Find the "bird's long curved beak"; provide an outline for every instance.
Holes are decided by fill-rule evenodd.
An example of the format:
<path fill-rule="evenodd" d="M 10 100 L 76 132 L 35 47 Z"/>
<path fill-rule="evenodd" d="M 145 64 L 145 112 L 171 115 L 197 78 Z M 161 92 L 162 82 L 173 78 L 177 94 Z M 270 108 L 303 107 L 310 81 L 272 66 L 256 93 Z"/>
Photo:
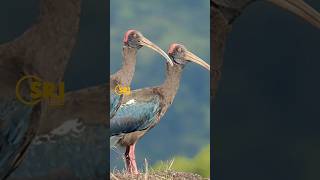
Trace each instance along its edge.
<path fill-rule="evenodd" d="M 283 8 L 299 16 L 318 28 L 320 28 L 320 13 L 307 4 L 302 0 L 267 0 L 270 2 L 274 3 L 274 4 Z"/>
<path fill-rule="evenodd" d="M 185 54 L 185 59 L 193 62 L 196 63 L 210 71 L 210 65 L 208 64 L 203 60 L 189 51 L 186 51 Z"/>
<path fill-rule="evenodd" d="M 142 37 L 140 43 L 142 45 L 148 47 L 153 50 L 157 52 L 163 56 L 172 67 L 173 65 L 173 63 L 170 57 L 159 47 L 146 38 L 144 37 Z"/>

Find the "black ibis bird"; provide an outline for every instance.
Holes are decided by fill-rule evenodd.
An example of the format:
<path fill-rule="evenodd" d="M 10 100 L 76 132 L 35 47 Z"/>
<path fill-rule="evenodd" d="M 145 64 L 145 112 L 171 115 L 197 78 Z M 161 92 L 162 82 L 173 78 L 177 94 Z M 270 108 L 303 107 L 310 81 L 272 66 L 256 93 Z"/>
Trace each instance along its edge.
<path fill-rule="evenodd" d="M 210 71 L 210 65 L 186 49 L 183 45 L 177 44 L 171 44 L 168 51 L 169 55 L 172 59 L 175 65 L 171 66 L 167 62 L 166 78 L 163 84 L 159 86 L 140 89 L 132 91 L 129 96 L 124 96 L 122 104 L 115 115 L 110 121 L 111 141 L 111 146 L 118 146 L 126 148 L 125 155 L 127 170 L 131 173 L 138 174 L 138 171 L 135 159 L 135 146 L 137 141 L 147 132 L 157 124 L 166 112 L 170 105 L 171 105 L 178 90 L 180 82 L 180 77 L 183 69 L 188 62 L 193 62 L 202 66 Z"/>
<path fill-rule="evenodd" d="M 71 54 L 71 51 L 74 45 L 79 26 L 80 0 L 40 0 L 40 17 L 35 24 L 28 29 L 18 38 L 4 44 L 0 45 L 0 134 L 0 179 L 6 179 L 12 172 L 16 168 L 17 168 L 23 159 L 28 147 L 35 136 L 42 113 L 47 107 L 46 103 L 42 102 L 32 106 L 26 105 L 17 100 L 15 92 L 16 84 L 21 77 L 28 75 L 35 75 L 44 80 L 56 83 L 61 81 L 65 72 L 65 68 Z M 24 85 L 22 88 L 24 92 L 28 92 L 28 85 Z"/>
<path fill-rule="evenodd" d="M 236 18 L 241 15 L 242 11 L 252 3 L 257 2 L 257 0 L 211 0 L 211 42 L 212 44 L 211 49 L 213 68 L 212 72 L 213 74 L 211 80 L 211 98 L 213 99 L 216 93 L 219 79 L 220 79 L 221 69 L 223 62 L 223 56 L 227 35 L 231 31 L 232 25 Z M 320 28 L 320 14 L 302 0 L 267 0 L 267 2 L 270 2 L 291 12 L 301 17 L 316 27 Z"/>
<path fill-rule="evenodd" d="M 171 60 L 168 56 L 163 50 L 146 38 L 139 32 L 135 30 L 129 30 L 124 34 L 123 45 L 124 43 L 123 52 L 123 64 L 120 70 L 110 76 L 110 118 L 112 118 L 119 107 L 121 103 L 121 100 L 123 96 L 122 94 L 118 94 L 114 91 L 116 91 L 116 87 L 120 86 L 125 87 L 129 87 L 131 83 L 135 71 L 136 57 L 137 51 L 144 46 L 148 47 L 162 55 L 170 64 L 173 64 Z"/>

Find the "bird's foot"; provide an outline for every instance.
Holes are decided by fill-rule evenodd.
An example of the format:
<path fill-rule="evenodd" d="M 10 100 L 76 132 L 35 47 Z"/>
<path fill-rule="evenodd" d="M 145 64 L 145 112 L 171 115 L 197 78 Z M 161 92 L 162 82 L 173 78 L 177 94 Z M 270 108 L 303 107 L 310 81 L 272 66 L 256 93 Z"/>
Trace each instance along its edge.
<path fill-rule="evenodd" d="M 129 168 L 129 173 L 132 175 L 138 175 L 139 173 L 140 172 L 136 169 L 138 168 L 130 167 Z"/>
<path fill-rule="evenodd" d="M 127 167 L 127 171 L 132 175 L 138 175 L 139 173 L 136 163 L 135 159 L 130 157 L 129 155 L 126 160 Z"/>

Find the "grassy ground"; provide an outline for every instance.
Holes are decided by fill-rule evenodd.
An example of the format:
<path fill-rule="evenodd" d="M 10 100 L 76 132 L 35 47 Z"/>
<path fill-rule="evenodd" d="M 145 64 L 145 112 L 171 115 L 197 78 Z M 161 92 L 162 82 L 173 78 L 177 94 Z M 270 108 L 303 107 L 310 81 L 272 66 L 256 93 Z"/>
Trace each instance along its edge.
<path fill-rule="evenodd" d="M 199 175 L 190 173 L 182 172 L 177 172 L 169 170 L 170 171 L 154 171 L 146 173 L 141 173 L 138 175 L 131 175 L 130 173 L 122 172 L 115 172 L 110 174 L 110 179 L 113 180 L 202 180 L 206 178 L 203 178 Z"/>
<path fill-rule="evenodd" d="M 152 170 L 154 169 L 149 170 L 148 165 L 148 163 L 145 159 L 145 167 L 144 172 L 141 172 L 137 175 L 133 175 L 124 170 L 121 171 L 117 170 L 113 170 L 113 171 L 110 175 L 110 179 L 113 180 L 204 180 L 209 178 L 204 178 L 197 174 L 186 172 L 178 172 L 171 169 L 172 166 L 174 161 L 172 161 L 168 164 L 166 168 L 160 171 L 161 170 Z"/>

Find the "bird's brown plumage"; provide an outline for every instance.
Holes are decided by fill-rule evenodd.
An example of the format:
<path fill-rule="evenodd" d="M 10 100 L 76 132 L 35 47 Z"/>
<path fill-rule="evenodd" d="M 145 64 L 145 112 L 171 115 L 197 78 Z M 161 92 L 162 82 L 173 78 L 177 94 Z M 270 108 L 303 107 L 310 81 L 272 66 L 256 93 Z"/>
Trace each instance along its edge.
<path fill-rule="evenodd" d="M 159 86 L 151 87 L 135 90 L 128 96 L 124 96 L 123 100 L 123 104 L 124 104 L 133 99 L 137 101 L 147 101 L 155 96 L 159 97 L 160 101 L 160 105 L 159 109 L 160 109 L 156 116 L 156 122 L 151 126 L 146 129 L 141 131 L 137 131 L 129 133 L 123 135 L 119 141 L 119 145 L 124 146 L 128 146 L 132 145 L 138 141 L 142 136 L 156 125 L 164 115 L 169 107 L 173 102 L 175 96 L 179 88 L 180 83 L 180 79 L 183 68 L 183 66 L 175 64 L 173 67 L 167 64 L 166 79 L 163 84 Z"/>

